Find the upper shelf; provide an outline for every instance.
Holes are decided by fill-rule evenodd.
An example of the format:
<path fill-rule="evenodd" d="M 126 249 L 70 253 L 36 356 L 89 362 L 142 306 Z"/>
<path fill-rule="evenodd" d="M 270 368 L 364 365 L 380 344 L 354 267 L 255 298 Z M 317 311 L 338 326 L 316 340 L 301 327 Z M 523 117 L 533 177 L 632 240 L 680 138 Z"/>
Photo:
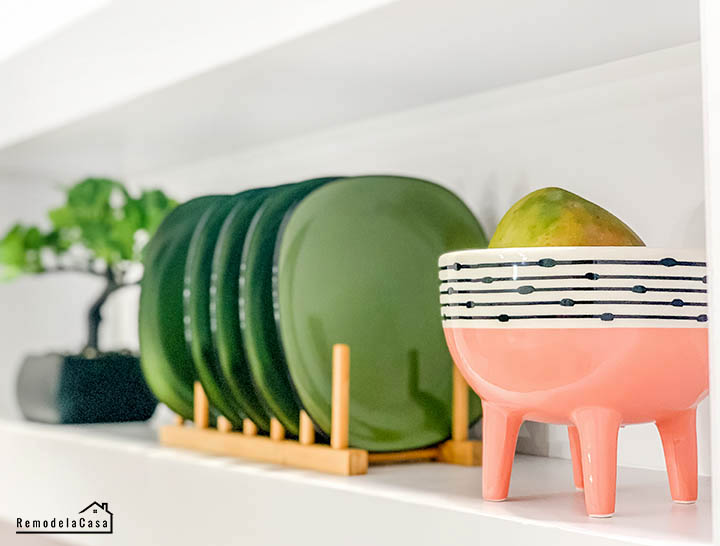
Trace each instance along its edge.
<path fill-rule="evenodd" d="M 93 172 L 129 175 L 260 145 L 299 134 L 519 82 L 526 81 L 695 41 L 699 36 L 697 3 L 684 0 L 607 0 L 482 1 L 388 0 L 278 0 L 240 2 L 213 0 L 208 2 L 116 0 L 42 43 L 0 65 L 0 176 L 66 178 Z"/>

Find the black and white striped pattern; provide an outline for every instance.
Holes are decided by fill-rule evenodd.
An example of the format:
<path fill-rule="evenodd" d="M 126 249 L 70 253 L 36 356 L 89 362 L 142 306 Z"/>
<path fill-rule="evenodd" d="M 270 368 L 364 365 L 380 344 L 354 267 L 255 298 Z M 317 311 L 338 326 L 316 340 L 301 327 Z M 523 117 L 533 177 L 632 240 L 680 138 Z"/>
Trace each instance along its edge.
<path fill-rule="evenodd" d="M 499 249 L 469 250 L 444 254 L 439 261 L 441 311 L 444 327 L 501 328 L 658 327 L 707 327 L 707 285 L 706 266 L 703 250 L 658 249 L 642 247 L 554 247 L 549 248 Z"/>

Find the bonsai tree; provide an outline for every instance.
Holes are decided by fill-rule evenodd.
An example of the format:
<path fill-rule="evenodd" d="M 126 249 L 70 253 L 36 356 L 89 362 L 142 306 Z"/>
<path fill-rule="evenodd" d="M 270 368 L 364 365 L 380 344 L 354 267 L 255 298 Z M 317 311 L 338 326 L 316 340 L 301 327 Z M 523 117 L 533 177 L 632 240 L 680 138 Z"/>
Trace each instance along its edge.
<path fill-rule="evenodd" d="M 90 358 L 98 354 L 98 336 L 102 315 L 102 307 L 111 294 L 125 286 L 138 283 L 141 276 L 138 265 L 143 247 L 165 216 L 177 203 L 159 190 L 142 191 L 138 197 L 132 197 L 121 182 L 103 178 L 87 178 L 68 188 L 66 204 L 49 212 L 51 228 L 47 230 L 37 226 L 19 224 L 13 225 L 0 241 L 0 280 L 8 281 L 24 274 L 41 274 L 61 272 L 78 272 L 101 277 L 105 280 L 104 288 L 89 310 L 87 320 L 88 333 L 84 354 Z"/>

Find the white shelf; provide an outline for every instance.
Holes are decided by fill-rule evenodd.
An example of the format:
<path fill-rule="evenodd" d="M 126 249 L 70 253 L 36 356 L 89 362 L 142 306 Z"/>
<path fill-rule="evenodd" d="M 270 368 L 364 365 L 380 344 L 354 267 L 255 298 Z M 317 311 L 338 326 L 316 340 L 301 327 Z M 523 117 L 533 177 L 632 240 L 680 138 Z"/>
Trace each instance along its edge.
<path fill-rule="evenodd" d="M 46 426 L 0 421 L 0 478 L 5 494 L 0 495 L 0 519 L 12 522 L 22 515 L 42 515 L 84 506 L 92 500 L 108 502 L 115 516 L 116 541 L 123 544 L 169 544 L 184 545 L 242 543 L 263 544 L 300 543 L 297 536 L 306 533 L 316 545 L 435 544 L 451 541 L 456 544 L 482 543 L 575 545 L 618 544 L 707 544 L 711 539 L 709 478 L 700 478 L 700 501 L 694 505 L 672 504 L 664 472 L 629 468 L 619 468 L 617 515 L 609 520 L 595 520 L 585 517 L 582 494 L 573 489 L 570 461 L 518 455 L 514 468 L 509 501 L 500 504 L 481 501 L 481 469 L 438 464 L 413 464 L 371 467 L 369 475 L 345 478 L 175 450 L 157 446 L 153 430 L 144 425 L 84 426 Z M 72 538 L 86 544 L 100 544 L 102 537 L 77 535 Z"/>
<path fill-rule="evenodd" d="M 113 1 L 48 40 L 0 65 L 0 172 L 9 178 L 44 177 L 59 181 L 93 172 L 127 176 L 250 148 L 309 132 L 502 86 L 557 74 L 695 41 L 699 38 L 697 4 L 683 0 L 607 0 L 484 1 L 386 0 L 231 1 L 212 0 L 199 7 L 194 1 Z"/>

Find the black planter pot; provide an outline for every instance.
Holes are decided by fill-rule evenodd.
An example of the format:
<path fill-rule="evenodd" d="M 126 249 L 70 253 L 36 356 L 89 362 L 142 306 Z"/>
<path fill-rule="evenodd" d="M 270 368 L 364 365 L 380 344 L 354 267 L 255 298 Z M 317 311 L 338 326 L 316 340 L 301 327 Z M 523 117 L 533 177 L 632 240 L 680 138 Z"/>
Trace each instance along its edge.
<path fill-rule="evenodd" d="M 102 423 L 136 421 L 143 421 L 150 418 L 158 403 L 144 381 L 138 357 L 128 353 L 102 353 L 93 358 L 77 355 L 52 354 L 41 356 L 28 356 L 23 363 L 18 377 L 17 393 L 20 409 L 26 419 L 33 421 L 56 424 Z"/>

